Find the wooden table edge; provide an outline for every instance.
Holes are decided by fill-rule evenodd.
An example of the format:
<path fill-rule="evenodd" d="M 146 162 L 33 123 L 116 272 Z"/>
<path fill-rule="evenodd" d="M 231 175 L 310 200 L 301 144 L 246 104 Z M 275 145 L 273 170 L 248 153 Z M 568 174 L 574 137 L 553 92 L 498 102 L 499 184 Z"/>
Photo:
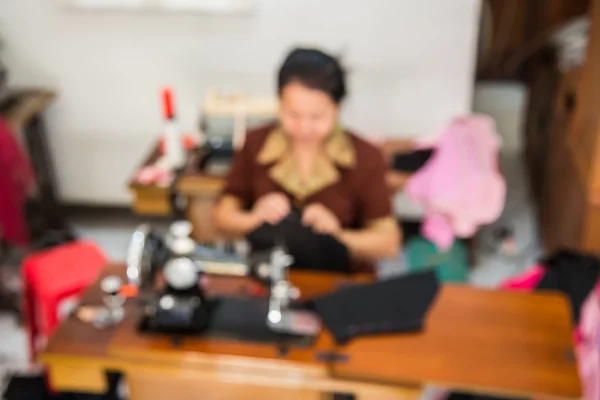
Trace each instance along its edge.
<path fill-rule="evenodd" d="M 82 369 L 93 368 L 104 372 L 111 371 L 121 372 L 126 376 L 134 370 L 137 375 L 146 372 L 157 372 L 167 374 L 175 370 L 180 371 L 183 366 L 188 372 L 197 373 L 198 380 L 213 381 L 225 381 L 233 384 L 257 386 L 295 390 L 311 390 L 326 393 L 352 393 L 371 398 L 379 398 L 418 399 L 422 393 L 423 388 L 418 385 L 410 384 L 403 385 L 355 380 L 341 379 L 330 376 L 328 371 L 312 374 L 302 374 L 298 375 L 290 374 L 288 369 L 286 374 L 265 374 L 260 371 L 239 370 L 224 368 L 202 368 L 197 365 L 192 367 L 175 362 L 159 364 L 139 359 L 112 355 L 95 357 L 85 356 L 73 356 L 49 353 L 43 353 L 39 358 L 47 367 L 66 367 Z M 99 386 L 95 391 L 92 386 L 92 393 L 101 393 L 103 388 Z"/>
<path fill-rule="evenodd" d="M 181 355 L 164 353 L 158 354 L 149 354 L 143 351 L 127 350 L 109 345 L 108 350 L 108 357 L 110 357 L 137 363 L 160 364 L 165 365 L 198 369 L 224 369 L 244 371 L 253 370 L 259 370 L 262 372 L 273 372 L 277 375 L 292 373 L 300 374 L 308 376 L 325 376 L 329 374 L 328 369 L 324 366 L 318 366 L 314 364 L 307 364 L 291 360 L 266 358 L 261 358 L 233 355 L 195 353 L 182 359 Z"/>

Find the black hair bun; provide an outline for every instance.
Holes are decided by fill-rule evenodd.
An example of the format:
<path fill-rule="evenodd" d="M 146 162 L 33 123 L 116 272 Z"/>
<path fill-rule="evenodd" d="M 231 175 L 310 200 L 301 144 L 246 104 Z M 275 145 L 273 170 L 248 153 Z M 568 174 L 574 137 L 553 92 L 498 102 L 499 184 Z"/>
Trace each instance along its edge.
<path fill-rule="evenodd" d="M 292 82 L 298 82 L 310 88 L 322 91 L 331 97 L 336 104 L 340 103 L 346 95 L 345 70 L 336 58 L 318 49 L 300 48 L 296 48 L 289 53 L 283 63 L 279 71 L 278 80 L 278 90 L 280 94 L 283 88 L 288 84 Z"/>

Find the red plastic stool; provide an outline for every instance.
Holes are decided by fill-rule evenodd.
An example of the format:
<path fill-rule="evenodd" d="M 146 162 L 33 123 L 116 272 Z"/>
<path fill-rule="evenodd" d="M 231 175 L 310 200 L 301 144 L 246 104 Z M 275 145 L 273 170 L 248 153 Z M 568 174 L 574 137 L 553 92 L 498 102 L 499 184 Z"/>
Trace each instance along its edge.
<path fill-rule="evenodd" d="M 81 292 L 94 282 L 108 261 L 100 249 L 93 243 L 86 241 L 75 241 L 46 250 L 29 256 L 24 260 L 22 268 L 25 302 L 25 318 L 29 328 L 30 359 L 35 362 L 36 356 L 37 344 L 41 339 L 46 340 L 52 333 L 64 315 L 61 310 L 68 302 L 76 301 Z"/>

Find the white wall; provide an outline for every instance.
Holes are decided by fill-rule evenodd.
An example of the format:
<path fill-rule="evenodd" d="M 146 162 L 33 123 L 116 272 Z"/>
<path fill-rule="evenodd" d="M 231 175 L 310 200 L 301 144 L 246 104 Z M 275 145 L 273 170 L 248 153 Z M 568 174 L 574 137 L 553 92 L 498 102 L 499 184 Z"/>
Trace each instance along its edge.
<path fill-rule="evenodd" d="M 477 84 L 474 91 L 473 108 L 474 112 L 487 114 L 493 117 L 496 122 L 498 132 L 502 138 L 502 152 L 507 153 L 516 154 L 520 155 L 524 148 L 524 128 L 528 95 L 528 90 L 525 84 L 517 82 L 486 82 Z"/>
<path fill-rule="evenodd" d="M 49 131 L 62 195 L 66 200 L 99 203 L 127 203 L 130 197 L 124 185 L 160 130 L 160 106 L 157 92 L 163 84 L 172 84 L 176 90 L 178 108 L 184 129 L 196 127 L 202 96 L 208 88 L 237 89 L 263 94 L 274 92 L 274 72 L 286 50 L 296 44 L 313 44 L 334 52 L 342 52 L 350 72 L 351 97 L 345 107 L 345 121 L 359 131 L 376 134 L 425 134 L 433 132 L 451 116 L 470 110 L 479 7 L 478 0 L 261 0 L 255 14 L 242 16 L 176 15 L 117 12 L 94 13 L 60 9 L 56 0 L 0 0 L 0 37 L 5 43 L 4 57 L 11 70 L 11 80 L 15 85 L 34 84 L 49 86 L 60 91 L 60 98 L 48 112 Z"/>

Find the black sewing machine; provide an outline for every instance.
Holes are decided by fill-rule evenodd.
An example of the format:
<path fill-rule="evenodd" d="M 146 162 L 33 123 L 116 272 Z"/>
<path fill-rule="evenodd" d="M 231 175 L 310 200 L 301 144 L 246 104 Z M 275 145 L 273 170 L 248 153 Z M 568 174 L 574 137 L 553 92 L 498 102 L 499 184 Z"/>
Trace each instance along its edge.
<path fill-rule="evenodd" d="M 293 261 L 282 245 L 269 250 L 251 254 L 246 257 L 197 245 L 191 237 L 191 225 L 185 221 L 179 221 L 172 224 L 168 234 L 163 237 L 158 234 L 148 225 L 142 225 L 133 233 L 127 255 L 127 276 L 129 283 L 138 287 L 143 310 L 140 330 L 178 335 L 215 335 L 262 341 L 278 341 L 281 337 L 314 338 L 321 330 L 320 321 L 316 314 L 304 308 L 296 302 L 301 293 L 288 279 L 288 270 Z M 202 275 L 250 277 L 268 287 L 269 298 L 235 297 L 208 297 L 200 283 Z M 157 286 L 159 274 L 165 284 Z"/>

